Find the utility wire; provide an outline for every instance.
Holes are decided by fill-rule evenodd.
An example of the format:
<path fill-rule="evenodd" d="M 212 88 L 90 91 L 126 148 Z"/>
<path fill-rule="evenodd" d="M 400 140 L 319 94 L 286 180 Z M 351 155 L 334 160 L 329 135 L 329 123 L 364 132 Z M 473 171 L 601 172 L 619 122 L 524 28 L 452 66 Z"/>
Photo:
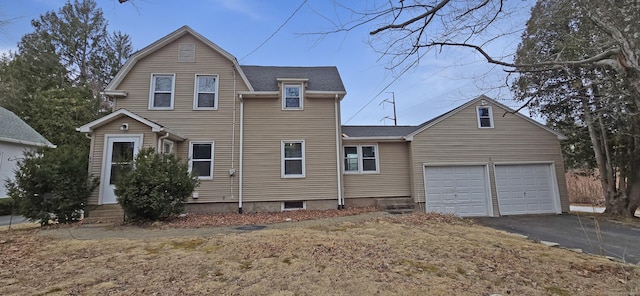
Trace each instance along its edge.
<path fill-rule="evenodd" d="M 389 83 L 381 90 L 369 101 L 362 107 L 353 115 L 344 123 L 346 124 L 350 121 L 362 111 L 371 103 L 377 98 L 384 92 L 400 78 L 411 68 L 416 64 L 420 61 L 419 60 L 430 50 L 428 50 L 421 54 L 418 58 L 418 59 L 408 66 L 395 78 Z"/>
<path fill-rule="evenodd" d="M 309 0 L 304 0 L 300 5 L 276 30 L 265 40 L 258 46 L 253 50 L 239 60 L 241 61 L 243 60 L 257 51 L 269 41 L 287 24 L 297 13 L 307 2 Z"/>

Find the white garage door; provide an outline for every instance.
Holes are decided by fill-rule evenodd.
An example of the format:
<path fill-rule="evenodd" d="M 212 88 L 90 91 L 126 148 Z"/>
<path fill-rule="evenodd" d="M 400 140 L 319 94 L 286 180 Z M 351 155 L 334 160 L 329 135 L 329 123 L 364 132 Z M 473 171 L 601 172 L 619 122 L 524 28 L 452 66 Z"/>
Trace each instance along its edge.
<path fill-rule="evenodd" d="M 424 170 L 425 176 L 426 210 L 430 212 L 451 213 L 460 216 L 491 216 L 487 187 L 487 180 L 485 166 L 479 165 L 473 166 L 426 166 Z"/>
<path fill-rule="evenodd" d="M 496 165 L 495 169 L 496 185 L 499 207 L 501 215 L 533 214 L 560 213 L 559 209 L 558 194 L 553 185 L 553 180 L 551 172 L 551 165 L 547 164 L 527 164 L 525 165 Z"/>

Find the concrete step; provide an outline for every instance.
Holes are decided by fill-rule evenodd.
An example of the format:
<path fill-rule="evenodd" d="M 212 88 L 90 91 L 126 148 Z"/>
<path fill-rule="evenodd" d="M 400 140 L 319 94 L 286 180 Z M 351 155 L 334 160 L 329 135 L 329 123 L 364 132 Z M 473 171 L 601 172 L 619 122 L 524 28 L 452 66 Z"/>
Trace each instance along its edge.
<path fill-rule="evenodd" d="M 84 217 L 83 222 L 88 223 L 121 223 L 124 219 L 124 212 L 122 208 L 117 204 L 112 205 L 106 205 L 88 206 Z"/>
<path fill-rule="evenodd" d="M 376 199 L 377 205 L 383 210 L 389 213 L 394 214 L 402 214 L 411 213 L 415 211 L 415 204 L 412 198 L 408 197 L 403 197 L 401 198 L 380 198 Z"/>
<path fill-rule="evenodd" d="M 386 212 L 390 214 L 410 214 L 415 212 L 415 209 L 411 208 L 413 209 L 387 209 Z"/>
<path fill-rule="evenodd" d="M 403 197 L 401 198 L 377 198 L 376 201 L 377 205 L 382 208 L 407 207 L 413 207 L 415 203 L 414 202 L 412 198 L 408 197 Z"/>

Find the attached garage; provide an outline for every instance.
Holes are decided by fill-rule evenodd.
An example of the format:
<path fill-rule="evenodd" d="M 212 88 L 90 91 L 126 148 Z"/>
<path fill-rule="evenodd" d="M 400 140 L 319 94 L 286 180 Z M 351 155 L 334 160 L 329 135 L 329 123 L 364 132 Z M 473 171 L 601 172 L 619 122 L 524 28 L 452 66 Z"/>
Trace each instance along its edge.
<path fill-rule="evenodd" d="M 458 165 L 454 166 L 424 166 L 426 205 L 427 212 L 451 213 L 460 216 L 472 217 L 485 216 L 492 216 L 491 197 L 489 192 L 487 167 L 484 165 Z"/>
<path fill-rule="evenodd" d="M 553 173 L 553 164 L 504 164 L 500 165 L 495 165 L 495 170 L 496 188 L 500 215 L 540 214 L 561 213 L 558 189 L 554 184 L 555 177 Z"/>

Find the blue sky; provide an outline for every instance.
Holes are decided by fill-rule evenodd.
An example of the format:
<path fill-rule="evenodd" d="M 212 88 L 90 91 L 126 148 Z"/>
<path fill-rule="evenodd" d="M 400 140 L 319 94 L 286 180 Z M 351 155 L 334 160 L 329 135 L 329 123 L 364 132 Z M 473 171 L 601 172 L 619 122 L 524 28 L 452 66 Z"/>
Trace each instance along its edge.
<path fill-rule="evenodd" d="M 382 119 L 393 115 L 392 105 L 381 102 L 395 94 L 398 125 L 417 125 L 484 93 L 513 107 L 519 106 L 510 101 L 511 95 L 504 85 L 506 75 L 502 68 L 489 65 L 478 55 L 468 50 L 452 49 L 428 52 L 417 66 L 397 78 L 399 74 L 386 69 L 387 63 L 369 44 L 369 30 L 374 26 L 366 25 L 348 32 L 321 36 L 308 33 L 325 32 L 334 29 L 334 23 L 347 21 L 351 16 L 331 0 L 308 0 L 292 18 L 270 40 L 260 47 L 285 21 L 302 4 L 304 0 L 135 0 L 131 3 L 119 4 L 117 0 L 96 0 L 108 21 L 110 31 L 119 30 L 131 36 L 134 50 L 140 49 L 184 25 L 188 25 L 238 58 L 241 64 L 279 66 L 337 66 L 348 93 L 342 103 L 342 123 L 352 125 L 392 125 L 392 121 Z M 14 51 L 21 36 L 32 31 L 29 21 L 50 10 L 57 11 L 67 1 L 59 0 L 0 1 L 0 19 L 13 21 L 0 30 L 0 52 Z M 534 2 L 530 0 L 514 0 L 507 3 L 514 13 L 512 17 L 497 24 L 493 29 L 496 33 L 516 31 L 523 28 L 529 16 L 529 9 Z M 513 53 L 519 42 L 520 32 L 493 40 L 487 47 L 492 55 L 501 56 Z M 341 0 L 351 7 L 365 9 L 377 1 L 359 1 Z"/>

